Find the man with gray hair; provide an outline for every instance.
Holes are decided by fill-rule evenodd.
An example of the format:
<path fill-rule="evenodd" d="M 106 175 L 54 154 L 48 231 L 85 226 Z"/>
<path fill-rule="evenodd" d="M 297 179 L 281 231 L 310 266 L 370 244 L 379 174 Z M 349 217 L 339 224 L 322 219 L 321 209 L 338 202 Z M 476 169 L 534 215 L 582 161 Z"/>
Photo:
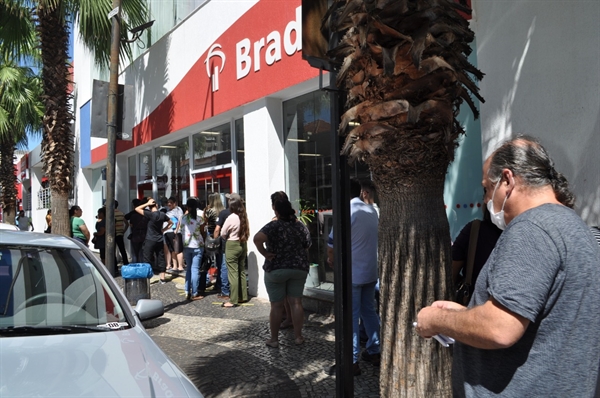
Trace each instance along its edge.
<path fill-rule="evenodd" d="M 485 201 L 495 224 L 504 231 L 477 279 L 474 293 L 468 308 L 454 302 L 438 301 L 420 311 L 417 317 L 416 330 L 423 338 L 442 334 L 456 339 L 453 358 L 453 393 L 455 397 L 505 396 L 510 397 L 562 397 L 567 396 L 590 397 L 594 395 L 600 360 L 600 287 L 600 248 L 585 223 L 571 208 L 574 200 L 564 176 L 555 170 L 553 162 L 541 144 L 532 138 L 520 137 L 504 142 L 484 163 L 482 184 L 485 190 Z"/>

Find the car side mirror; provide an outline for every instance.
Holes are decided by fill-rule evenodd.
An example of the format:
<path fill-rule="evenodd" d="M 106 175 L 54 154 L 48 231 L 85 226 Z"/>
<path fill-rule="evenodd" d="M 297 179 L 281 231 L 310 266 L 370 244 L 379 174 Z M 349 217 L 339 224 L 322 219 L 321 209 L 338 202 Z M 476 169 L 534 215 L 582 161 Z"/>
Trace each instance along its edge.
<path fill-rule="evenodd" d="M 161 300 L 151 299 L 140 299 L 137 303 L 134 309 L 138 316 L 141 321 L 147 320 L 162 316 L 164 313 L 164 308 L 163 304 Z"/>

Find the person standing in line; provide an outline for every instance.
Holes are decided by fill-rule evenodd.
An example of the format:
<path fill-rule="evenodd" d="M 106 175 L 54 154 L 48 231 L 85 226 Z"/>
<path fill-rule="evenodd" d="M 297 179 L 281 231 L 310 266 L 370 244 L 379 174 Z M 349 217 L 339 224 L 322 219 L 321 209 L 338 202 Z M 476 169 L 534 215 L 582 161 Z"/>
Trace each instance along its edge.
<path fill-rule="evenodd" d="M 214 238 L 221 238 L 221 247 L 220 251 L 222 260 L 221 264 L 220 273 L 221 285 L 220 292 L 216 297 L 223 299 L 229 299 L 230 293 L 229 279 L 227 274 L 226 257 L 225 259 L 226 240 L 221 237 L 221 234 L 221 230 L 226 220 L 231 213 L 229 208 L 222 210 L 219 214 L 217 224 L 214 233 Z M 228 206 L 230 206 L 233 202 L 242 200 L 240 196 L 236 193 L 233 193 L 225 195 L 228 200 Z"/>
<path fill-rule="evenodd" d="M 20 210 L 17 218 L 18 226 L 21 231 L 30 231 L 28 230 L 34 231 L 34 228 L 32 223 L 29 217 L 26 216 L 24 210 Z"/>
<path fill-rule="evenodd" d="M 125 247 L 124 238 L 124 234 L 129 226 L 123 212 L 118 209 L 118 201 L 116 200 L 114 201 L 115 207 L 114 211 L 115 223 L 115 243 L 118 248 L 121 255 L 122 261 L 122 265 L 129 265 L 128 254 Z"/>
<path fill-rule="evenodd" d="M 286 295 L 283 301 L 284 306 L 284 310 L 282 314 L 282 321 L 279 329 L 285 329 L 293 327 L 293 319 L 291 307 L 288 299 Z M 273 211 L 275 211 L 275 203 L 280 200 L 285 201 L 289 201 L 287 194 L 283 191 L 277 191 L 271 195 L 271 199 L 272 207 Z M 272 220 L 273 221 L 277 220 L 277 214 Z"/>
<path fill-rule="evenodd" d="M 304 224 L 298 221 L 295 215 L 296 212 L 288 200 L 276 200 L 274 204 L 276 219 L 264 226 L 254 237 L 254 242 L 259 252 L 265 257 L 264 270 L 264 280 L 271 304 L 270 319 L 270 326 L 271 338 L 264 343 L 271 348 L 279 348 L 278 336 L 284 310 L 284 302 L 287 297 L 289 303 L 296 346 L 305 342 L 302 333 L 304 318 L 302 302 L 303 293 L 309 268 L 308 249 L 311 244 L 310 233 Z M 278 196 L 278 192 L 270 197 Z"/>
<path fill-rule="evenodd" d="M 99 249 L 100 258 L 103 264 L 106 264 L 106 256 L 105 258 L 106 251 L 105 246 L 106 248 L 106 225 L 105 214 L 106 210 L 104 206 L 97 211 L 97 220 L 95 226 L 95 231 L 93 234 L 94 238 L 92 240 L 95 249 Z"/>
<path fill-rule="evenodd" d="M 473 288 L 480 272 L 494 248 L 502 232 L 502 230 L 492 223 L 489 211 L 484 206 L 483 211 L 483 221 L 480 222 L 478 238 L 475 246 L 476 248 L 472 271 L 471 284 Z M 453 281 L 455 287 L 459 284 L 461 272 L 464 275 L 468 255 L 471 231 L 473 220 L 465 225 L 453 243 L 452 248 L 452 257 Z"/>
<path fill-rule="evenodd" d="M 155 275 L 158 274 L 161 285 L 166 283 L 165 277 L 166 265 L 164 256 L 163 237 L 163 232 L 171 228 L 173 223 L 169 217 L 164 213 L 158 210 L 157 204 L 153 198 L 149 198 L 136 207 L 136 212 L 143 215 L 148 221 L 146 236 L 142 248 L 143 258 L 143 262 L 152 264 Z M 157 261 L 152 261 L 154 256 Z"/>
<path fill-rule="evenodd" d="M 174 197 L 170 197 L 167 201 L 167 216 L 171 219 L 172 223 L 171 229 L 167 229 L 164 234 L 164 249 L 167 266 L 167 272 L 172 273 L 182 273 L 185 271 L 183 261 L 183 254 L 182 250 L 183 246 L 181 237 L 181 233 L 175 232 L 178 228 L 183 212 L 181 208 L 178 205 L 177 199 Z"/>
<path fill-rule="evenodd" d="M 199 293 L 199 287 L 201 275 L 200 270 L 200 266 L 202 259 L 204 242 L 203 237 L 204 231 L 204 220 L 198 213 L 198 200 L 191 198 L 187 201 L 186 208 L 186 212 L 183 216 L 176 232 L 180 232 L 183 237 L 183 253 L 187 267 L 186 266 L 185 284 L 186 300 L 199 300 L 205 297 Z"/>
<path fill-rule="evenodd" d="M 46 229 L 43 231 L 46 233 L 51 233 L 52 221 L 51 209 L 49 209 L 45 217 L 46 225 Z"/>
<path fill-rule="evenodd" d="M 148 219 L 143 216 L 143 215 L 136 212 L 135 208 L 143 202 L 137 198 L 132 200 L 133 210 L 124 216 L 131 228 L 131 231 L 128 238 L 130 239 L 132 254 L 132 260 L 135 264 L 143 261 L 142 247 L 144 242 L 147 230 Z"/>
<path fill-rule="evenodd" d="M 376 197 L 376 189 L 375 185 L 371 179 L 365 179 L 360 181 L 361 188 L 360 199 L 365 203 L 372 206 L 376 210 L 378 218 L 380 214 L 380 209 L 375 201 Z M 368 337 L 364 326 L 364 322 L 360 319 L 359 326 L 359 338 L 362 345 L 366 344 L 368 340 Z M 375 288 L 375 294 L 376 306 L 375 306 L 377 313 L 379 308 L 380 284 L 378 278 Z"/>
<path fill-rule="evenodd" d="M 245 208 L 241 201 L 233 201 L 229 207 L 231 213 L 225 222 L 222 229 L 221 234 L 227 241 L 225 255 L 230 288 L 230 295 L 229 302 L 222 303 L 222 307 L 227 308 L 237 307 L 240 302 L 248 302 L 246 271 L 245 267 L 247 251 L 247 241 L 249 237 L 249 224 Z"/>
<path fill-rule="evenodd" d="M 219 193 L 213 192 L 208 197 L 208 205 L 204 208 L 203 216 L 205 224 L 206 238 L 209 239 L 213 237 L 220 212 L 224 210 Z M 222 263 L 222 256 L 220 250 L 209 250 L 209 248 L 205 246 L 202 263 L 203 264 L 201 268 L 205 270 L 200 281 L 200 291 L 202 292 L 206 289 L 207 281 L 207 272 L 214 263 L 217 269 L 217 276 L 215 285 L 215 289 L 221 289 L 220 270 Z"/>
<path fill-rule="evenodd" d="M 375 288 L 378 278 L 378 263 L 377 259 L 378 239 L 378 217 L 374 207 L 360 200 L 361 186 L 357 180 L 350 180 L 350 193 L 352 198 L 350 204 L 352 263 L 352 310 L 353 332 L 353 373 L 356 377 L 362 373 L 358 362 L 360 357 L 365 361 L 377 366 L 380 361 L 380 319 L 375 308 Z M 368 339 L 365 350 L 360 356 L 359 327 L 359 320 L 363 321 Z M 333 266 L 333 229 L 328 238 L 327 260 L 330 266 Z M 335 374 L 335 369 L 331 368 L 328 373 Z"/>
<path fill-rule="evenodd" d="M 474 293 L 467 307 L 448 301 L 436 301 L 417 314 L 416 332 L 426 339 L 439 333 L 454 338 L 452 384 L 454 397 L 504 396 L 511 397 L 593 397 L 596 386 L 600 356 L 600 341 L 597 337 L 600 326 L 600 250 L 586 223 L 572 210 L 574 200 L 565 177 L 555 169 L 554 163 L 543 146 L 533 138 L 521 136 L 505 142 L 488 157 L 483 166 L 482 184 L 486 191 L 485 201 L 493 223 L 504 231 L 477 279 Z"/>
<path fill-rule="evenodd" d="M 82 214 L 82 210 L 79 206 L 75 205 L 70 208 L 69 212 L 71 224 L 71 233 L 73 238 L 78 240 L 85 245 L 88 246 L 90 239 L 90 233 L 83 219 L 81 218 Z"/>

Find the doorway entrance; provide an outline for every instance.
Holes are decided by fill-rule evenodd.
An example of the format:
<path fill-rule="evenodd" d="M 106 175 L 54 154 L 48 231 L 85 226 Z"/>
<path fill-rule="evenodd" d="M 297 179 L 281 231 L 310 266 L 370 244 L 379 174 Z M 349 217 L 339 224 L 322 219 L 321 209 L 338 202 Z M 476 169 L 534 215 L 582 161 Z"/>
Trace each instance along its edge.
<path fill-rule="evenodd" d="M 153 186 L 152 182 L 140 182 L 142 183 L 138 183 L 137 190 L 138 188 L 138 198 L 154 197 L 153 196 Z"/>
<path fill-rule="evenodd" d="M 222 195 L 222 201 L 224 201 L 224 194 L 231 193 L 231 188 L 232 184 L 231 179 L 231 168 L 226 168 L 224 169 L 216 170 L 194 174 L 193 178 L 196 188 L 196 196 L 198 197 L 200 204 L 200 209 L 204 209 L 208 202 L 208 197 L 211 193 L 216 192 Z"/>

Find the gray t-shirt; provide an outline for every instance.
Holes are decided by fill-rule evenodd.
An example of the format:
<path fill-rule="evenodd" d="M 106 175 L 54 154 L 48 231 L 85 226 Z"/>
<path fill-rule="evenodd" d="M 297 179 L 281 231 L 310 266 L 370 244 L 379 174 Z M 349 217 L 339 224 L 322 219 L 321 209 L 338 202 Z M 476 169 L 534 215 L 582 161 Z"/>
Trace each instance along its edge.
<path fill-rule="evenodd" d="M 455 397 L 593 397 L 600 360 L 600 340 L 597 335 L 600 330 L 600 249 L 587 226 L 572 210 L 560 205 L 546 204 L 527 211 L 512 220 L 502 235 L 477 279 L 474 295 L 469 307 L 482 305 L 492 297 L 509 310 L 530 320 L 527 330 L 517 343 L 507 349 L 484 350 L 457 343 L 454 348 L 453 387 Z"/>

